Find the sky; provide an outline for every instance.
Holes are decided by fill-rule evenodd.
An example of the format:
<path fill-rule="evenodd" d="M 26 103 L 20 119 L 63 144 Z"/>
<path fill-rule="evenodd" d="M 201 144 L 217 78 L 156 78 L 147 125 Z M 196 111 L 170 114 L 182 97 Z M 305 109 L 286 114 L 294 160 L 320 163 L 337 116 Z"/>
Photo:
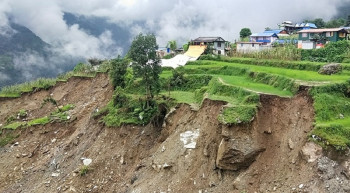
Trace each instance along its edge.
<path fill-rule="evenodd" d="M 246 27 L 250 28 L 253 33 L 263 31 L 265 27 L 276 28 L 278 23 L 286 20 L 298 22 L 308 18 L 321 18 L 328 20 L 336 14 L 338 6 L 344 3 L 350 3 L 350 0 L 223 0 L 124 0 L 11 0 L 0 0 L 0 33 L 4 32 L 8 23 L 9 15 L 16 23 L 26 26 L 45 41 L 55 47 L 60 53 L 75 56 L 89 56 L 101 58 L 109 58 L 116 55 L 116 52 L 124 52 L 111 40 L 111 31 L 106 31 L 98 37 L 94 37 L 86 32 L 77 25 L 68 26 L 63 19 L 64 11 L 79 15 L 104 17 L 110 22 L 127 27 L 134 36 L 141 32 L 146 33 L 152 32 L 156 35 L 159 46 L 165 46 L 168 40 L 177 40 L 179 45 L 200 36 L 220 36 L 229 41 L 233 41 L 238 38 L 240 29 Z M 140 21 L 146 25 L 139 25 Z M 116 48 L 110 52 L 111 47 Z"/>

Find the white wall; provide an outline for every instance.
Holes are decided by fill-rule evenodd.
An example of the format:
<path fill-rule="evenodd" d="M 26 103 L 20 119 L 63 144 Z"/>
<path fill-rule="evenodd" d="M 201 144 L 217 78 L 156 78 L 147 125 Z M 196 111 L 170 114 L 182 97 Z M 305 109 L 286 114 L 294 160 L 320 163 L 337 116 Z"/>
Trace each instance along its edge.
<path fill-rule="evenodd" d="M 222 51 L 221 52 L 221 55 L 225 55 L 225 42 L 221 42 L 221 47 L 218 47 L 218 42 L 214 42 L 214 49 L 216 49 L 216 51 L 214 51 L 216 55 L 217 53 L 218 55 L 218 50 Z"/>
<path fill-rule="evenodd" d="M 255 44 L 251 43 L 237 43 L 237 52 L 246 53 L 259 51 L 263 48 L 262 47 L 260 44 L 256 43 Z"/>

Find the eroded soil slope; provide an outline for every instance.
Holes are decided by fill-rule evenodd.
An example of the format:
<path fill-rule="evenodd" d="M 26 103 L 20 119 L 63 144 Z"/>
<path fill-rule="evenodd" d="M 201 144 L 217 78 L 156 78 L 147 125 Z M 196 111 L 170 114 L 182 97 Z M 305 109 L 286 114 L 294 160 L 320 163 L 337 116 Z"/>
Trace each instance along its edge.
<path fill-rule="evenodd" d="M 216 119 L 226 103 L 218 101 L 204 100 L 201 108 L 196 111 L 186 104 L 179 105 L 168 114 L 162 128 L 143 126 L 123 126 L 119 128 L 108 128 L 91 117 L 92 112 L 106 105 L 112 95 L 112 89 L 106 74 L 99 74 L 95 79 L 72 78 L 66 83 L 61 83 L 52 89 L 25 95 L 18 99 L 9 99 L 0 101 L 0 123 L 4 123 L 6 118 L 22 109 L 29 111 L 28 120 L 44 116 L 56 108 L 50 104 L 40 108 L 44 98 L 51 95 L 60 105 L 74 104 L 75 108 L 70 112 L 73 121 L 69 123 L 59 123 L 30 127 L 17 131 L 20 135 L 13 144 L 9 144 L 0 149 L 0 192 L 204 192 L 347 192 L 347 182 L 343 167 L 323 155 L 318 146 L 307 143 L 308 133 L 312 129 L 313 113 L 312 101 L 305 90 L 293 98 L 280 98 L 275 96 L 261 95 L 261 103 L 257 115 L 250 125 L 228 126 L 220 124 Z M 85 157 L 93 161 L 88 167 L 88 173 L 81 177 L 79 173 Z"/>

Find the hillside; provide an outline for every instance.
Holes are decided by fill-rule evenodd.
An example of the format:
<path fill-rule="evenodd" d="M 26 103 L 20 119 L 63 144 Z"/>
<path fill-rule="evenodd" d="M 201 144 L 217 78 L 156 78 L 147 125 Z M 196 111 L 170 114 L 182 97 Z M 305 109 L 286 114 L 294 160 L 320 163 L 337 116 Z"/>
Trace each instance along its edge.
<path fill-rule="evenodd" d="M 106 73 L 97 73 L 94 78 L 77 75 L 73 76 L 66 81 L 58 81 L 54 86 L 25 92 L 20 98 L 0 98 L 0 121 L 1 127 L 0 146 L 0 192 L 267 192 L 346 192 L 350 190 L 348 177 L 350 173 L 347 153 L 349 136 L 341 134 L 347 132 L 349 111 L 345 108 L 349 102 L 348 95 L 339 94 L 349 88 L 346 63 L 342 73 L 330 76 L 317 74 L 317 70 L 324 64 L 318 63 L 260 60 L 232 58 L 221 61 L 205 60 L 191 63 L 180 69 L 185 72 L 186 84 L 175 86 L 170 92 L 170 97 L 177 100 L 172 109 L 168 109 L 161 125 L 148 125 L 123 124 L 118 127 L 108 127 L 103 109 L 116 95 Z M 169 69 L 163 69 L 162 78 L 170 78 L 172 73 Z M 52 97 L 58 106 L 43 102 Z M 90 166 L 83 167 L 83 162 L 92 159 Z M 338 123 L 336 127 L 328 123 L 332 121 Z M 137 94 L 131 90 L 127 93 L 133 96 Z M 162 92 L 166 97 L 168 93 L 164 88 Z"/>

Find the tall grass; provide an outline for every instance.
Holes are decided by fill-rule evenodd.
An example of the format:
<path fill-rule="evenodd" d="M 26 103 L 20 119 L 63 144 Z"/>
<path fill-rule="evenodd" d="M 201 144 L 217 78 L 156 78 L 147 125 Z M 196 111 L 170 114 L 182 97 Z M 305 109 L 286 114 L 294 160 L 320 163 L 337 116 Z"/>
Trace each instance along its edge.
<path fill-rule="evenodd" d="M 297 61 L 301 60 L 301 50 L 296 48 L 294 45 L 290 44 L 286 44 L 282 47 L 273 47 L 269 49 L 262 50 L 257 52 L 253 52 L 243 53 L 237 52 L 233 53 L 233 57 L 242 57 L 249 58 L 266 59 L 270 59 L 289 60 Z"/>

